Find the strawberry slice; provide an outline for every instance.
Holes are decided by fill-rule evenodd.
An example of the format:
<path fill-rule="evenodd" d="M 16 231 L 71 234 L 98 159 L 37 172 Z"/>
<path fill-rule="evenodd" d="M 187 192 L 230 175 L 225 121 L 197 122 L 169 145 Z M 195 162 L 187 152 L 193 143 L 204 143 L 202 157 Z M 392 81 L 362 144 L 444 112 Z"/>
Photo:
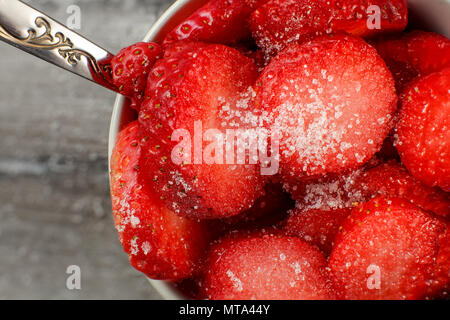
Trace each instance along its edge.
<path fill-rule="evenodd" d="M 408 200 L 424 210 L 429 211 L 446 218 L 450 218 L 450 196 L 438 188 L 432 188 L 424 185 L 410 174 L 402 165 L 395 161 L 389 161 L 365 172 L 357 178 L 355 185 L 361 192 L 362 198 L 369 199 L 379 195 L 383 195 L 393 197 L 399 197 Z"/>
<path fill-rule="evenodd" d="M 429 75 L 410 84 L 401 95 L 401 107 L 399 115 L 400 120 L 397 125 L 396 130 L 398 137 L 396 145 L 402 161 L 412 175 L 430 187 L 439 186 L 445 191 L 450 191 L 450 120 L 449 116 L 450 112 L 450 67 L 440 72 Z"/>
<path fill-rule="evenodd" d="M 211 43 L 234 44 L 242 40 L 249 39 L 251 35 L 247 25 L 247 21 L 254 6 L 258 4 L 257 2 L 242 0 L 210 0 L 202 7 L 195 12 L 183 22 L 171 31 L 166 37 L 163 43 L 164 47 L 180 40 L 199 41 Z"/>
<path fill-rule="evenodd" d="M 152 279 L 165 279 L 176 280 L 188 277 L 198 272 L 201 260 L 211 237 L 208 226 L 203 222 L 190 221 L 177 215 L 166 208 L 162 202 L 151 192 L 146 183 L 139 183 L 140 170 L 139 165 L 140 150 L 138 134 L 138 122 L 133 122 L 120 132 L 111 159 L 111 186 L 112 206 L 115 223 L 123 249 L 128 254 L 132 266 Z"/>
<path fill-rule="evenodd" d="M 292 198 L 296 201 L 296 208 L 303 212 L 314 210 L 325 211 L 330 211 L 348 208 L 352 208 L 356 203 L 368 200 L 363 194 L 361 190 L 360 183 L 361 177 L 367 169 L 366 166 L 341 174 L 330 174 L 317 178 L 300 179 L 300 181 L 292 179 L 284 183 L 283 188 L 291 194 Z"/>
<path fill-rule="evenodd" d="M 363 37 L 403 30 L 407 23 L 407 8 L 405 0 L 353 0 L 331 1 L 320 0 L 316 1 L 302 0 L 271 0 L 255 10 L 250 17 L 250 28 L 257 43 L 267 53 L 272 56 L 279 52 L 291 42 L 310 40 L 315 36 L 333 33 L 344 32 Z M 381 25 L 369 29 L 368 23 L 375 12 L 368 10 L 371 6 L 377 6 L 380 11 L 379 20 Z"/>
<path fill-rule="evenodd" d="M 339 228 L 344 220 L 347 218 L 351 211 L 351 209 L 349 208 L 330 210 L 313 209 L 306 211 L 297 208 L 292 210 L 287 220 L 283 224 L 283 229 L 287 235 L 300 237 L 307 242 L 312 244 L 319 248 L 325 255 L 329 255 L 333 246 L 334 240 Z"/>
<path fill-rule="evenodd" d="M 123 49 L 111 60 L 112 74 L 112 81 L 122 95 L 126 96 L 132 99 L 131 107 L 138 110 L 141 102 L 143 98 L 149 72 L 155 62 L 160 56 L 162 53 L 160 46 L 155 43 L 137 43 Z"/>
<path fill-rule="evenodd" d="M 295 177 L 314 176 L 340 172 L 362 166 L 380 149 L 391 128 L 391 123 L 397 104 L 394 82 L 391 74 L 375 49 L 359 38 L 344 35 L 322 37 L 302 44 L 292 43 L 265 68 L 257 82 L 256 106 L 265 114 L 265 125 L 280 136 L 280 165 L 281 173 L 285 179 Z"/>
<path fill-rule="evenodd" d="M 441 257 L 439 242 L 448 237 L 450 224 L 425 212 L 403 199 L 378 197 L 358 207 L 354 208 L 350 216 L 344 223 L 336 238 L 329 260 L 332 278 L 336 287 L 343 295 L 339 298 L 350 299 L 421 299 L 437 289 L 446 287 L 449 283 L 449 278 L 443 276 L 442 270 L 450 266 L 448 257 Z"/>
<path fill-rule="evenodd" d="M 450 40 L 442 35 L 430 32 L 417 31 L 409 34 L 406 38 L 408 49 L 409 60 L 414 68 L 419 71 L 421 75 L 427 75 L 450 67 Z"/>
<path fill-rule="evenodd" d="M 144 142 L 142 164 L 146 179 L 154 181 L 155 192 L 163 199 L 168 207 L 179 214 L 203 219 L 208 218 L 222 218 L 239 214 L 252 206 L 256 199 L 262 195 L 264 183 L 257 165 L 251 164 L 248 158 L 243 164 L 237 163 L 237 155 L 230 162 L 226 154 L 236 155 L 237 148 L 242 147 L 235 138 L 235 148 L 220 146 L 220 140 L 225 141 L 226 129 L 247 129 L 238 122 L 228 123 L 223 114 L 238 108 L 248 108 L 249 98 L 248 94 L 257 76 L 256 68 L 252 60 L 234 49 L 221 45 L 192 44 L 176 44 L 176 48 L 168 49 L 168 55 L 156 63 L 150 75 L 146 95 L 139 117 L 142 128 L 142 135 Z M 213 133 L 209 142 L 205 138 L 208 131 Z M 219 147 L 207 152 L 213 142 Z M 214 154 L 214 160 L 209 156 Z M 230 137 L 227 142 L 232 142 Z"/>
<path fill-rule="evenodd" d="M 381 39 L 374 44 L 382 57 L 386 62 L 389 68 L 394 76 L 399 92 L 403 90 L 408 83 L 418 76 L 425 76 L 444 69 L 450 67 L 450 40 L 443 36 L 432 32 L 414 31 L 399 38 L 389 39 Z"/>
<path fill-rule="evenodd" d="M 208 255 L 204 278 L 201 285 L 202 297 L 217 300 L 247 300 L 254 299 L 259 300 L 272 299 L 307 300 L 330 299 L 334 296 L 329 283 L 326 268 L 326 261 L 318 249 L 295 237 L 289 237 L 276 233 L 239 233 L 221 239 L 213 245 Z"/>

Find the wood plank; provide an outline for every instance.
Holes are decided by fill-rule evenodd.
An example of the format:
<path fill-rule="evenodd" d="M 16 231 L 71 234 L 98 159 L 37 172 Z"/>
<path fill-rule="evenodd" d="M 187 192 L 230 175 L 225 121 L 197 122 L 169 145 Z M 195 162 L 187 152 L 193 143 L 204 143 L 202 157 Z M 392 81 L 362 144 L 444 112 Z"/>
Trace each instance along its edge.
<path fill-rule="evenodd" d="M 0 258 L 0 299 L 40 298 L 61 299 L 120 299 L 155 299 L 159 297 L 142 275 L 130 267 L 126 256 L 121 249 L 112 221 L 107 172 L 107 140 L 110 116 L 115 96 L 110 92 L 4 44 L 0 43 Z M 158 16 L 170 5 L 170 1 L 160 0 L 129 0 L 125 1 L 99 0 L 33 0 L 26 2 L 64 23 L 67 18 L 66 7 L 75 4 L 81 8 L 81 33 L 112 52 L 116 52 L 122 47 L 140 40 Z M 80 265 L 82 274 L 82 291 L 68 291 L 65 285 L 67 266 L 73 264 Z"/>

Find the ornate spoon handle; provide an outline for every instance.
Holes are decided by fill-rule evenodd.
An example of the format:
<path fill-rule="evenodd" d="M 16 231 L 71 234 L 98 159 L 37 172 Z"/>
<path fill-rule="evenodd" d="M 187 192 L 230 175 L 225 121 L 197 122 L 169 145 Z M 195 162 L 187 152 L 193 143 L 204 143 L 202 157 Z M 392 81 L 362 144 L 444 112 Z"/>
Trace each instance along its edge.
<path fill-rule="evenodd" d="M 108 88 L 117 91 L 110 81 L 111 74 L 110 61 L 112 54 L 88 40 L 39 11 L 17 0 L 0 0 L 0 39 L 24 51 L 34 55 L 46 61 Z"/>

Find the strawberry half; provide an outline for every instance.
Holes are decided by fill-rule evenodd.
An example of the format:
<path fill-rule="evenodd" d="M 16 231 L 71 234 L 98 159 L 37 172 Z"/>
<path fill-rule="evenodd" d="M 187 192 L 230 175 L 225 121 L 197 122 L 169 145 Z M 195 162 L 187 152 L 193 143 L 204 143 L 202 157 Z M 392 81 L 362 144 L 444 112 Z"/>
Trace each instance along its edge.
<path fill-rule="evenodd" d="M 424 210 L 429 211 L 446 218 L 450 218 L 450 196 L 438 188 L 432 188 L 424 185 L 410 174 L 402 165 L 395 161 L 389 161 L 365 172 L 357 178 L 354 187 L 360 190 L 363 198 L 368 199 L 381 195 L 393 197 L 399 197 L 407 200 Z"/>
<path fill-rule="evenodd" d="M 258 4 L 250 1 L 242 0 L 210 0 L 202 7 L 196 11 L 167 35 L 163 43 L 164 47 L 181 40 L 198 41 L 211 43 L 234 44 L 246 39 L 250 39 L 250 32 L 247 25 L 247 21 L 252 10 L 253 6 Z"/>
<path fill-rule="evenodd" d="M 450 224 L 425 212 L 403 199 L 378 197 L 358 207 L 354 208 L 350 216 L 344 223 L 336 238 L 329 260 L 332 278 L 335 286 L 345 299 L 421 299 L 440 288 L 445 288 L 449 283 L 449 277 L 443 277 L 443 270 L 450 267 L 448 256 L 443 257 L 440 252 L 440 244 L 448 245 L 448 241 L 444 244 L 443 239 L 448 238 Z"/>
<path fill-rule="evenodd" d="M 237 164 L 237 157 L 227 162 L 225 153 L 235 153 L 239 143 L 235 142 L 235 148 L 224 148 L 220 146 L 220 136 L 224 142 L 226 129 L 247 128 L 236 122 L 229 124 L 223 114 L 240 106 L 248 106 L 250 98 L 248 93 L 257 76 L 256 68 L 252 60 L 234 49 L 222 45 L 190 44 L 177 45 L 167 51 L 169 55 L 156 63 L 150 74 L 146 95 L 139 117 L 142 128 L 142 137 L 144 141 L 143 155 L 141 163 L 147 180 L 154 181 L 154 190 L 165 202 L 168 207 L 181 215 L 199 218 L 221 218 L 236 215 L 248 209 L 262 194 L 264 184 L 258 165 L 248 164 Z M 211 143 L 216 143 L 220 150 L 207 151 Z M 206 133 L 210 130 L 214 130 L 210 142 L 206 141 Z M 174 139 L 174 133 L 185 135 Z M 214 159 L 206 159 L 213 153 Z"/>
<path fill-rule="evenodd" d="M 392 76 L 376 50 L 361 39 L 353 36 L 338 35 L 322 37 L 302 44 L 292 43 L 265 68 L 257 82 L 256 107 L 262 111 L 267 129 L 277 132 L 280 138 L 280 165 L 281 173 L 285 179 L 336 173 L 362 166 L 380 149 L 391 128 L 391 121 L 397 106 L 397 97 Z"/>
<path fill-rule="evenodd" d="M 401 106 L 399 115 L 400 119 L 396 127 L 397 137 L 396 145 L 402 161 L 412 175 L 430 187 L 439 186 L 445 191 L 450 191 L 450 107 L 450 67 L 440 72 L 429 75 L 410 84 L 401 95 Z"/>
<path fill-rule="evenodd" d="M 396 39 L 381 39 L 374 44 L 382 58 L 385 60 L 395 79 L 398 91 L 401 92 L 409 82 L 419 76 L 425 76 L 444 69 L 450 67 L 450 40 L 443 36 L 432 32 L 414 31 Z"/>
<path fill-rule="evenodd" d="M 367 169 L 365 165 L 364 167 L 355 170 L 341 174 L 330 174 L 317 178 L 313 178 L 297 180 L 292 179 L 283 184 L 284 189 L 291 194 L 292 198 L 296 201 L 296 208 L 303 212 L 313 210 L 324 211 L 324 212 L 342 209 L 351 208 L 358 202 L 363 202 L 368 199 L 362 193 L 359 181 Z"/>
<path fill-rule="evenodd" d="M 290 214 L 287 220 L 283 224 L 283 229 L 287 235 L 301 238 L 305 241 L 314 245 L 320 249 L 325 255 L 329 255 L 333 246 L 334 240 L 339 228 L 344 220 L 347 218 L 351 211 L 351 209 L 349 208 L 330 210 L 313 209 L 306 211 L 296 208 Z"/>
<path fill-rule="evenodd" d="M 148 74 L 153 65 L 162 53 L 160 46 L 155 43 L 148 43 L 140 42 L 123 49 L 111 60 L 112 74 L 112 81 L 122 95 L 126 96 L 132 99 L 132 107 L 138 109 L 143 97 L 147 82 Z"/>
<path fill-rule="evenodd" d="M 239 233 L 221 239 L 213 245 L 209 253 L 201 288 L 203 298 L 215 300 L 262 300 L 269 299 L 310 300 L 329 299 L 333 298 L 333 292 L 330 288 L 326 266 L 326 261 L 318 249 L 295 237 L 289 237 L 274 233 Z"/>
<path fill-rule="evenodd" d="M 152 279 L 165 279 L 176 280 L 186 278 L 198 272 L 201 260 L 211 237 L 208 226 L 203 222 L 198 222 L 185 219 L 168 210 L 160 200 L 149 189 L 147 183 L 139 182 L 140 169 L 139 164 L 140 150 L 138 134 L 138 122 L 133 122 L 120 132 L 111 157 L 111 186 L 112 206 L 115 223 L 123 249 L 128 254 L 132 266 Z"/>
<path fill-rule="evenodd" d="M 291 42 L 309 40 L 315 36 L 333 33 L 344 32 L 354 35 L 363 37 L 403 30 L 407 23 L 407 8 L 405 0 L 346 0 L 334 1 L 318 0 L 314 1 L 306 0 L 271 0 L 256 9 L 252 14 L 250 20 L 250 27 L 257 44 L 270 55 L 274 55 L 279 52 Z M 373 28 L 368 27 L 369 18 L 376 12 L 367 10 L 374 5 L 378 7 L 380 11 L 379 19 L 380 25 Z"/>

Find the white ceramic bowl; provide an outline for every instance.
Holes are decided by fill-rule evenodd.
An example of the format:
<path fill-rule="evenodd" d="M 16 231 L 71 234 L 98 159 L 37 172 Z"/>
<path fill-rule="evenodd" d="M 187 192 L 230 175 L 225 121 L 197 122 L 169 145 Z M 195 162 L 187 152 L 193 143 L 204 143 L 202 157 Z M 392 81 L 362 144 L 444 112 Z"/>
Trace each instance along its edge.
<path fill-rule="evenodd" d="M 450 0 L 408 0 L 408 5 L 410 9 L 410 20 L 419 27 L 445 35 L 450 38 Z M 159 41 L 163 39 L 165 35 L 202 5 L 208 0 L 177 0 L 157 21 L 151 28 L 142 41 Z M 126 99 L 122 95 L 117 95 L 115 102 L 110 124 L 108 160 L 110 159 L 112 150 L 114 146 L 118 132 L 121 128 L 134 119 L 134 112 L 127 107 Z M 184 299 L 188 298 L 180 292 L 169 282 L 149 279 L 150 283 L 161 295 L 165 299 L 169 300 Z"/>

